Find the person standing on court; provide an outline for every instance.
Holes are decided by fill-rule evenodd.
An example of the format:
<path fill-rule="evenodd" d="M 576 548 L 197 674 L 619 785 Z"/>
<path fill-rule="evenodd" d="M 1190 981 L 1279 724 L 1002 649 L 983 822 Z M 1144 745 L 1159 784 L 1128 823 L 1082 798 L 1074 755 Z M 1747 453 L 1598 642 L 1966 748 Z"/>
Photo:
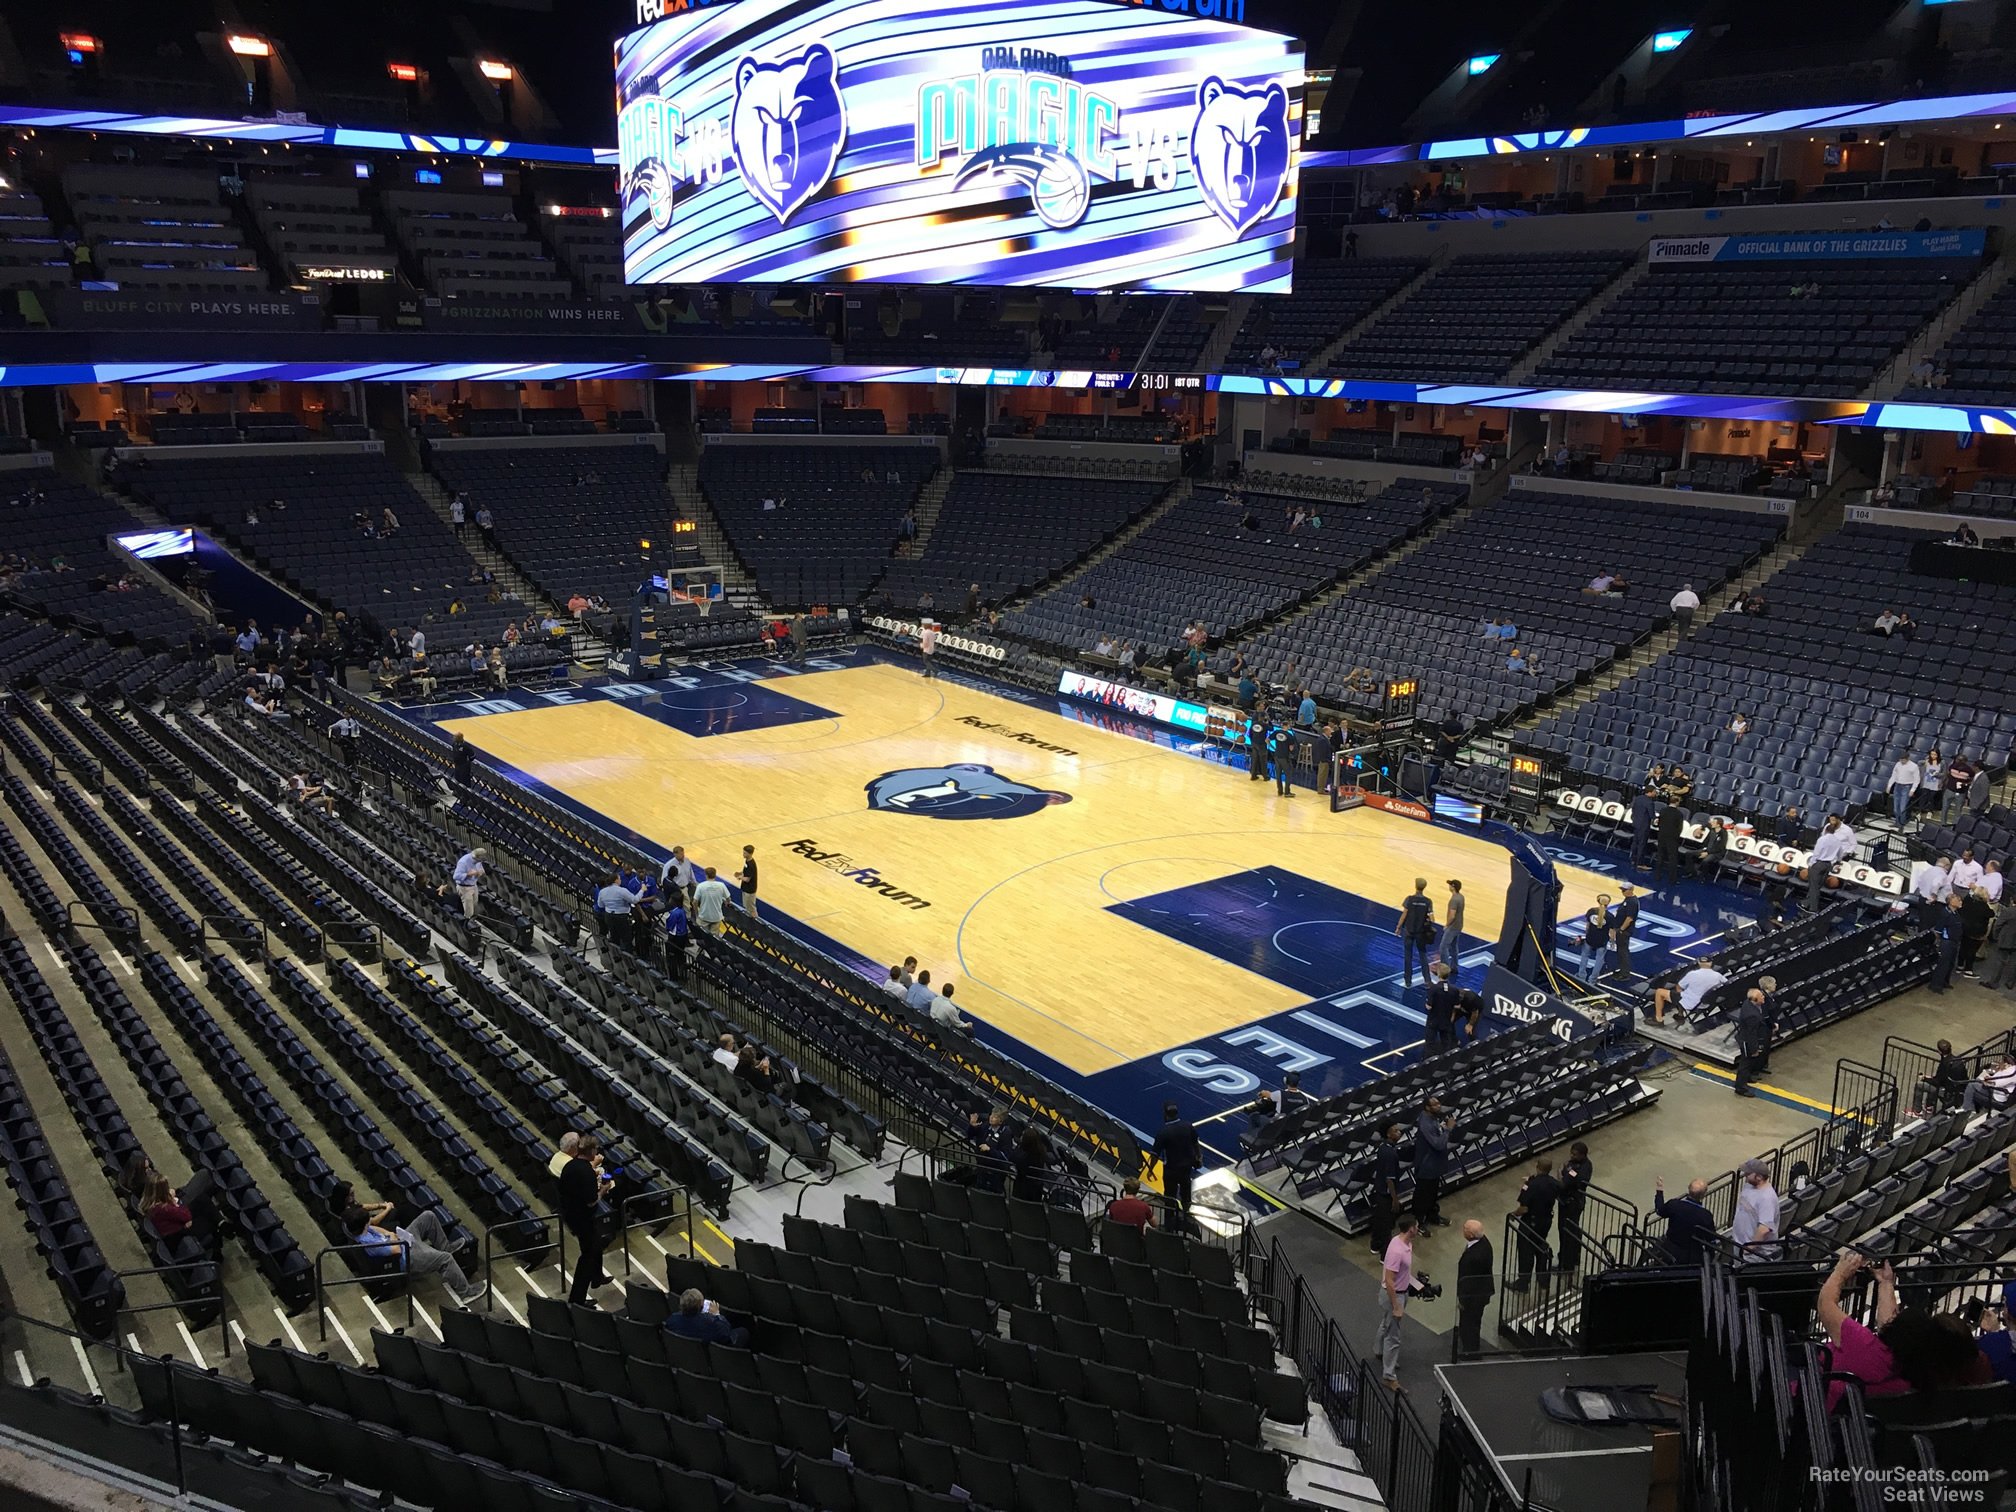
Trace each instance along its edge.
<path fill-rule="evenodd" d="M 1413 1246 L 1418 1226 L 1415 1216 L 1407 1213 L 1397 1220 L 1395 1234 L 1388 1244 L 1382 1261 L 1381 1280 L 1381 1307 L 1377 1336 L 1383 1383 L 1398 1395 L 1405 1391 L 1397 1375 L 1402 1330 L 1407 1298 L 1414 1285 Z"/>
<path fill-rule="evenodd" d="M 1268 747 L 1272 755 L 1273 769 L 1277 787 L 1277 796 L 1292 797 L 1292 771 L 1297 749 L 1297 736 L 1285 726 L 1277 726 L 1269 731 Z"/>
<path fill-rule="evenodd" d="M 1419 958 L 1424 979 L 1427 980 L 1433 921 L 1433 906 L 1425 891 L 1426 881 L 1422 878 L 1415 878 L 1413 891 L 1402 903 L 1395 933 L 1401 938 L 1403 946 L 1403 978 L 1405 987 L 1412 987 L 1415 959 Z"/>
<path fill-rule="evenodd" d="M 927 617 L 921 621 L 919 632 L 919 647 L 923 662 L 922 676 L 927 680 L 935 678 L 935 659 L 939 638 L 939 628 L 933 620 Z"/>
<path fill-rule="evenodd" d="M 1375 1154 L 1368 1231 L 1369 1248 L 1374 1255 L 1383 1255 L 1391 1238 L 1400 1206 L 1399 1188 L 1401 1169 L 1400 1146 L 1402 1126 L 1398 1122 L 1387 1124 Z"/>
<path fill-rule="evenodd" d="M 1561 1190 L 1560 1184 L 1553 1175 L 1551 1158 L 1542 1157 L 1535 1161 L 1532 1172 L 1525 1178 L 1517 1196 L 1513 1213 L 1519 1258 L 1518 1280 L 1508 1282 L 1508 1289 L 1524 1291 L 1529 1288 L 1536 1268 L 1544 1274 L 1551 1266 L 1548 1240 Z"/>
<path fill-rule="evenodd" d="M 1576 1141 L 1570 1146 L 1570 1158 L 1564 1163 L 1560 1176 L 1558 1270 L 1569 1273 L 1579 1268 L 1583 1238 L 1581 1219 L 1586 1206 L 1588 1190 L 1593 1179 L 1593 1167 L 1586 1142 Z"/>
<path fill-rule="evenodd" d="M 1422 1223 L 1446 1227 L 1450 1221 L 1441 1215 L 1439 1202 L 1441 1182 L 1447 1170 L 1450 1133 L 1455 1122 L 1453 1115 L 1445 1115 L 1440 1098 L 1431 1096 L 1417 1118 L 1413 1150 L 1414 1180 L 1413 1208 Z"/>
<path fill-rule="evenodd" d="M 1657 800 L 1650 784 L 1633 798 L 1629 810 L 1632 832 L 1630 862 L 1634 870 L 1644 870 L 1647 852 L 1657 808 Z"/>
<path fill-rule="evenodd" d="M 1466 902 L 1460 879 L 1447 879 L 1449 895 L 1445 908 L 1442 936 L 1438 948 L 1438 959 L 1450 967 L 1453 975 L 1461 947 Z"/>
<path fill-rule="evenodd" d="M 1611 918 L 1616 950 L 1617 965 L 1615 975 L 1627 982 L 1633 975 L 1631 964 L 1631 945 L 1639 915 L 1640 904 L 1633 883 L 1620 883 L 1622 897 Z"/>
<path fill-rule="evenodd" d="M 758 880 L 758 866 L 753 845 L 746 844 L 743 848 L 743 860 L 739 880 L 741 906 L 751 920 L 760 917 L 757 902 Z"/>
<path fill-rule="evenodd" d="M 694 889 L 694 918 L 703 932 L 719 936 L 725 933 L 725 908 L 728 898 L 728 886 L 718 880 L 715 867 L 707 866 L 703 878 Z"/>
<path fill-rule="evenodd" d="M 1166 1102 L 1163 1109 L 1164 1123 L 1153 1143 L 1153 1153 L 1162 1162 L 1164 1194 L 1179 1208 L 1187 1212 L 1191 1205 L 1193 1179 L 1201 1160 L 1200 1142 L 1194 1125 L 1182 1117 L 1178 1103 Z"/>
<path fill-rule="evenodd" d="M 453 871 L 452 880 L 466 919 L 473 922 L 477 918 L 480 902 L 481 881 L 486 872 L 487 848 L 478 845 L 458 858 Z"/>
<path fill-rule="evenodd" d="M 557 1210 L 564 1226 L 577 1240 L 579 1251 L 568 1297 L 573 1305 L 588 1306 L 591 1291 L 613 1283 L 602 1267 L 602 1244 L 596 1210 L 613 1186 L 613 1181 L 601 1176 L 602 1158 L 598 1137 L 585 1133 L 576 1145 L 571 1159 L 559 1172 Z"/>
<path fill-rule="evenodd" d="M 1466 1246 L 1458 1260 L 1457 1275 L 1458 1323 L 1458 1358 L 1474 1358 L 1482 1353 L 1481 1324 L 1485 1308 L 1495 1293 L 1495 1255 L 1483 1223 L 1475 1218 L 1464 1221 L 1462 1231 Z"/>

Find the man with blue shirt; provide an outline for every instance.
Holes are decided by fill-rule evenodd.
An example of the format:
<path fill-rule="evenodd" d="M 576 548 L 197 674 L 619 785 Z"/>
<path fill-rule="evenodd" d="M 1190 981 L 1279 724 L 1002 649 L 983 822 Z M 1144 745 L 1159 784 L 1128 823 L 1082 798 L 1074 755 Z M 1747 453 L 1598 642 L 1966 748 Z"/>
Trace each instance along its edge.
<path fill-rule="evenodd" d="M 467 1244 L 467 1239 L 450 1248 L 438 1216 L 431 1210 L 420 1213 L 409 1225 L 390 1231 L 371 1222 L 365 1208 L 353 1206 L 344 1212 L 344 1227 L 374 1260 L 390 1261 L 393 1269 L 403 1269 L 411 1276 L 439 1275 L 451 1296 L 465 1308 L 481 1298 L 489 1287 L 486 1281 L 469 1282 L 454 1257 L 456 1250 Z"/>
<path fill-rule="evenodd" d="M 1313 730 L 1317 723 L 1317 705 L 1310 691 L 1306 688 L 1301 691 L 1298 707 L 1297 720 L 1298 726 L 1306 730 Z"/>
<path fill-rule="evenodd" d="M 671 894 L 663 925 L 666 969 L 675 981 L 684 982 L 691 938 L 689 918 L 683 903 L 683 895 L 675 891 Z"/>
<path fill-rule="evenodd" d="M 452 880 L 466 919 L 473 921 L 477 918 L 480 899 L 481 880 L 486 871 L 487 847 L 478 846 L 460 856 L 454 867 Z"/>
<path fill-rule="evenodd" d="M 935 1006 L 938 995 L 930 989 L 931 974 L 928 969 L 919 969 L 915 980 L 905 995 L 906 1005 L 921 1013 L 930 1014 Z"/>
<path fill-rule="evenodd" d="M 256 619 L 248 619 L 245 627 L 234 639 L 236 658 L 240 664 L 249 664 L 255 659 L 262 639 L 258 630 Z"/>

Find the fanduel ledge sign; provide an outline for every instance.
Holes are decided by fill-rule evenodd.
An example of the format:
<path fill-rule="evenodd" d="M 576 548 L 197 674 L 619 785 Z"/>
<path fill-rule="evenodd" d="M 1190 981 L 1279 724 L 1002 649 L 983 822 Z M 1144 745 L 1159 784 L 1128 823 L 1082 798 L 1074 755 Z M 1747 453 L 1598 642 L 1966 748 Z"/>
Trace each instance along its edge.
<path fill-rule="evenodd" d="M 195 329 L 219 331 L 254 330 L 314 330 L 322 327 L 322 303 L 317 295 L 296 291 L 201 294 L 134 289 L 107 290 L 60 289 L 41 292 L 38 297 L 53 326 L 71 329 Z"/>

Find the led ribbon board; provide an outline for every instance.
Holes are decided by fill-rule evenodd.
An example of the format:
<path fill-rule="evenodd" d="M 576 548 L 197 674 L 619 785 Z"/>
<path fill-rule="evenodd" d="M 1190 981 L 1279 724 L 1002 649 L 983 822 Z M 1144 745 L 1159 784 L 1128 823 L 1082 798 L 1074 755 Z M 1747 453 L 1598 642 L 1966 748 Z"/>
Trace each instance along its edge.
<path fill-rule="evenodd" d="M 675 14 L 624 36 L 615 51 L 626 282 L 640 284 L 711 282 L 973 284 L 1176 291 L 1289 291 L 1304 77 L 1302 44 L 1287 35 L 1105 0 L 978 0 L 937 11 L 906 0 L 742 0 Z"/>

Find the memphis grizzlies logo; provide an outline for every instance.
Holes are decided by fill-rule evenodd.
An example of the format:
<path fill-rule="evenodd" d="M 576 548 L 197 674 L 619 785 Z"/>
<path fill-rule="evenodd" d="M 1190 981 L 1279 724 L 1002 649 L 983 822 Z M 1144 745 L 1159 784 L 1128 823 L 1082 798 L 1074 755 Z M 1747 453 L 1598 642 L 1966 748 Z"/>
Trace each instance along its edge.
<path fill-rule="evenodd" d="M 981 175 L 1018 184 L 1029 194 L 1035 213 L 1052 229 L 1067 229 L 1081 222 L 1090 206 L 1090 177 L 1083 163 L 1058 148 L 1032 144 L 990 147 L 975 154 L 959 174 L 954 187 L 962 188 Z"/>
<path fill-rule="evenodd" d="M 947 766 L 903 769 L 881 775 L 865 785 L 870 810 L 914 814 L 940 819 L 1004 819 L 1031 815 L 1053 804 L 1070 802 L 1070 794 L 1031 787 L 1000 775 L 990 765 L 956 764 Z"/>
<path fill-rule="evenodd" d="M 1190 133 L 1190 159 L 1195 177 L 1207 205 L 1236 234 L 1241 234 L 1272 210 L 1286 183 L 1291 158 L 1287 94 L 1278 82 L 1259 90 L 1246 90 L 1213 76 L 1202 81 L 1197 92 L 1198 111 Z"/>
<path fill-rule="evenodd" d="M 770 64 L 745 56 L 736 68 L 736 94 L 730 122 L 731 147 L 745 185 L 782 222 L 827 184 L 837 162 L 847 132 L 832 50 L 816 42 L 794 56 Z"/>

